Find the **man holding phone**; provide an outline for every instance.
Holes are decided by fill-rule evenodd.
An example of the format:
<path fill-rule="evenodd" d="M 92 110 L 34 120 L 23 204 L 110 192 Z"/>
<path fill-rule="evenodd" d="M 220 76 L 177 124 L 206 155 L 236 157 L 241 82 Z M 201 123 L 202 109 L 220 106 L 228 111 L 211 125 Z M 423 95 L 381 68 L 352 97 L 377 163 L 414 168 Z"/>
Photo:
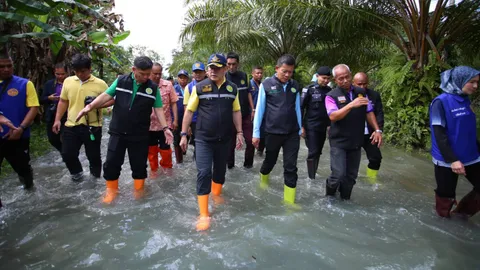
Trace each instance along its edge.
<path fill-rule="evenodd" d="M 326 196 L 334 196 L 339 190 L 341 199 L 346 200 L 350 199 L 353 186 L 355 185 L 361 158 L 361 150 L 364 140 L 365 121 L 376 130 L 370 135 L 371 143 L 380 147 L 382 143 L 382 132 L 378 126 L 372 105 L 366 95 L 365 89 L 354 87 L 352 84 L 352 75 L 348 65 L 340 64 L 333 68 L 333 74 L 337 87 L 328 93 L 325 99 L 325 106 L 331 122 L 329 135 L 330 149 L 331 174 L 327 180 L 326 187 Z"/>
<path fill-rule="evenodd" d="M 63 63 L 56 64 L 54 69 L 55 79 L 50 80 L 45 83 L 43 89 L 42 94 L 40 98 L 40 102 L 44 107 L 45 122 L 47 127 L 47 136 L 50 143 L 55 148 L 61 153 L 62 149 L 62 144 L 61 137 L 60 133 L 57 134 L 53 132 L 52 128 L 54 123 L 55 118 L 59 100 L 64 81 L 68 75 L 67 68 Z M 62 126 L 66 123 L 66 115 L 61 119 Z"/>

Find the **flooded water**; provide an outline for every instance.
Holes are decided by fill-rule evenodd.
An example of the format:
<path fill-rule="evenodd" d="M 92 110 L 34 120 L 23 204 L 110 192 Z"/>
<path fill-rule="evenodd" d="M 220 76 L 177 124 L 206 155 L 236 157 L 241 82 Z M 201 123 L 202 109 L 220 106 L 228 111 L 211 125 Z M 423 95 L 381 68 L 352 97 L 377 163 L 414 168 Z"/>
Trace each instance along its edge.
<path fill-rule="evenodd" d="M 147 181 L 145 198 L 136 202 L 133 198 L 133 182 L 127 159 L 120 180 L 120 194 L 115 205 L 108 206 L 102 205 L 100 199 L 104 190 L 104 180 L 89 181 L 79 184 L 72 183 L 58 153 L 52 152 L 33 162 L 36 188 L 34 192 L 23 191 L 14 175 L 0 181 L 1 198 L 5 206 L 0 212 L 0 269 L 277 269 L 480 269 L 480 214 L 469 221 L 440 219 L 434 213 L 433 180 L 433 167 L 428 158 L 414 156 L 389 148 L 383 150 L 384 160 L 377 185 L 368 184 L 365 180 L 366 158 L 362 160 L 359 179 L 349 203 L 325 197 L 325 179 L 329 173 L 328 145 L 324 150 L 316 180 L 308 180 L 305 163 L 306 149 L 302 140 L 299 162 L 299 178 L 297 192 L 298 210 L 283 206 L 283 178 L 281 158 L 271 175 L 269 190 L 261 191 L 258 187 L 258 174 L 262 159 L 256 156 L 253 169 L 248 170 L 241 167 L 243 152 L 237 152 L 237 168 L 228 171 L 224 192 L 225 204 L 212 208 L 212 225 L 209 231 L 201 233 L 195 231 L 194 227 L 198 212 L 195 191 L 196 170 L 190 152 L 186 158 L 186 163 L 174 166 L 172 170 L 163 173 L 156 179 Z M 457 193 L 463 196 L 470 190 L 470 185 L 461 179 Z M 88 164 L 82 150 L 83 170 L 88 170 Z M 108 140 L 105 134 L 103 154 Z"/>

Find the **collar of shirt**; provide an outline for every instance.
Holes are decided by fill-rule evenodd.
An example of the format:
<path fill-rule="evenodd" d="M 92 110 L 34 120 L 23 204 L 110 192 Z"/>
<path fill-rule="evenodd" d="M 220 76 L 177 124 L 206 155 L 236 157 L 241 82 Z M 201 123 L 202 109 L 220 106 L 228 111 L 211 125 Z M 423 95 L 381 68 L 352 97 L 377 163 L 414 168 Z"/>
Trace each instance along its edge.
<path fill-rule="evenodd" d="M 276 73 L 275 72 L 274 79 L 276 80 L 282 84 L 284 92 L 286 91 L 286 88 L 290 82 L 290 80 L 289 80 L 285 83 L 281 82 Z"/>
<path fill-rule="evenodd" d="M 135 85 L 140 86 L 141 84 L 142 83 L 138 83 L 135 78 L 134 75 L 133 71 L 131 74 L 131 78 L 133 79 Z"/>
<path fill-rule="evenodd" d="M 226 77 L 224 77 L 220 84 L 216 83 L 216 85 L 218 89 L 222 87 L 221 86 L 226 82 Z"/>
<path fill-rule="evenodd" d="M 82 84 L 93 81 L 95 80 L 95 76 L 91 75 L 90 76 L 87 80 L 82 82 L 77 76 L 74 76 L 74 80 L 79 81 L 80 81 L 81 85 Z"/>

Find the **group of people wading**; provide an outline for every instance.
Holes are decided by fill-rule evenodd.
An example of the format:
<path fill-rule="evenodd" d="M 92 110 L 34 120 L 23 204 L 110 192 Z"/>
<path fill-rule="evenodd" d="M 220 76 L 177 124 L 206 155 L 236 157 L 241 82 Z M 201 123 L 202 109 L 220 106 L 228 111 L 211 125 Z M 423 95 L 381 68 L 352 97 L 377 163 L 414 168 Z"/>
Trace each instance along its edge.
<path fill-rule="evenodd" d="M 131 73 L 119 76 L 110 86 L 92 74 L 90 57 L 82 54 L 75 55 L 70 61 L 75 76 L 69 76 L 68 68 L 61 64 L 54 66 L 55 79 L 46 82 L 39 100 L 33 82 L 13 75 L 13 62 L 6 52 L 0 53 L 0 163 L 5 158 L 16 172 L 25 189 L 33 188 L 33 171 L 30 165 L 29 145 L 30 127 L 42 103 L 50 143 L 60 152 L 73 181 L 82 181 L 86 177 L 78 157 L 81 146 L 85 146 L 91 177 L 100 178 L 102 169 L 101 152 L 102 124 L 102 109 L 113 106 L 106 159 L 103 165 L 103 178 L 107 181 L 103 203 L 113 203 L 119 193 L 118 181 L 127 150 L 134 183 L 134 195 L 137 200 L 143 196 L 148 164 L 150 168 L 150 178 L 157 178 L 159 167 L 169 169 L 173 167 L 173 152 L 177 163 L 181 163 L 190 143 L 194 148 L 193 154 L 198 172 L 196 189 L 199 211 L 196 227 L 199 231 L 210 228 L 209 198 L 217 205 L 223 202 L 222 191 L 225 181 L 226 170 L 235 168 L 234 151 L 246 146 L 243 167 L 252 169 L 256 147 L 259 156 L 265 155 L 260 170 L 260 188 L 268 188 L 270 176 L 282 148 L 284 175 L 284 202 L 288 205 L 295 204 L 297 180 L 297 163 L 301 137 L 304 137 L 308 152 L 306 163 L 309 178 L 315 179 L 325 140 L 329 138 L 331 175 L 326 180 L 326 196 L 335 196 L 338 191 L 341 200 L 349 200 L 358 175 L 362 147 L 366 152 L 368 160 L 367 177 L 374 183 L 383 157 L 379 149 L 382 144 L 383 109 L 379 93 L 369 88 L 368 75 L 362 72 L 353 75 L 347 65 L 339 64 L 331 69 L 325 66 L 319 67 L 311 84 L 303 88 L 292 78 L 296 64 L 294 56 L 284 55 L 277 60 L 274 75 L 263 80 L 263 67 L 257 66 L 252 69 L 252 79 L 239 70 L 240 58 L 236 53 L 210 55 L 206 65 L 201 62 L 192 63 L 192 82 L 187 71 L 182 69 L 177 75 L 177 84 L 162 79 L 163 66 L 144 56 L 135 58 Z M 441 88 L 444 92 L 433 101 L 430 108 L 432 139 L 432 153 L 437 184 L 436 195 L 436 211 L 442 218 L 454 215 L 471 216 L 480 210 L 480 146 L 476 134 L 476 119 L 468 97 L 477 90 L 480 72 L 468 67 L 458 67 L 441 73 Z M 458 175 L 465 175 L 475 188 L 459 202 L 455 201 L 455 193 Z M 329 88 L 332 80 L 337 87 Z"/>

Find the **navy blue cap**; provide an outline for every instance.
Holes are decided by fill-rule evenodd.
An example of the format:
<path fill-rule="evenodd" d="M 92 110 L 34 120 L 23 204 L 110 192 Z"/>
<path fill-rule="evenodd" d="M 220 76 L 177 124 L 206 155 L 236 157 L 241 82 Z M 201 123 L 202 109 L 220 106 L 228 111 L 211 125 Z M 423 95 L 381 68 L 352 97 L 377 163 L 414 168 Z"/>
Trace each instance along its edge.
<path fill-rule="evenodd" d="M 192 72 L 195 71 L 199 70 L 201 71 L 205 71 L 205 65 L 201 62 L 195 62 L 192 66 Z"/>
<path fill-rule="evenodd" d="M 213 66 L 211 65 L 218 67 L 222 67 L 226 66 L 227 62 L 226 58 L 221 54 L 212 54 L 209 58 L 208 62 L 208 66 Z"/>
<path fill-rule="evenodd" d="M 316 73 L 316 74 L 320 75 L 324 75 L 331 76 L 331 69 L 327 66 L 322 66 L 320 67 L 319 67 Z"/>
<path fill-rule="evenodd" d="M 177 77 L 181 75 L 183 75 L 189 77 L 189 75 L 187 71 L 183 69 L 179 71 L 177 75 Z"/>

